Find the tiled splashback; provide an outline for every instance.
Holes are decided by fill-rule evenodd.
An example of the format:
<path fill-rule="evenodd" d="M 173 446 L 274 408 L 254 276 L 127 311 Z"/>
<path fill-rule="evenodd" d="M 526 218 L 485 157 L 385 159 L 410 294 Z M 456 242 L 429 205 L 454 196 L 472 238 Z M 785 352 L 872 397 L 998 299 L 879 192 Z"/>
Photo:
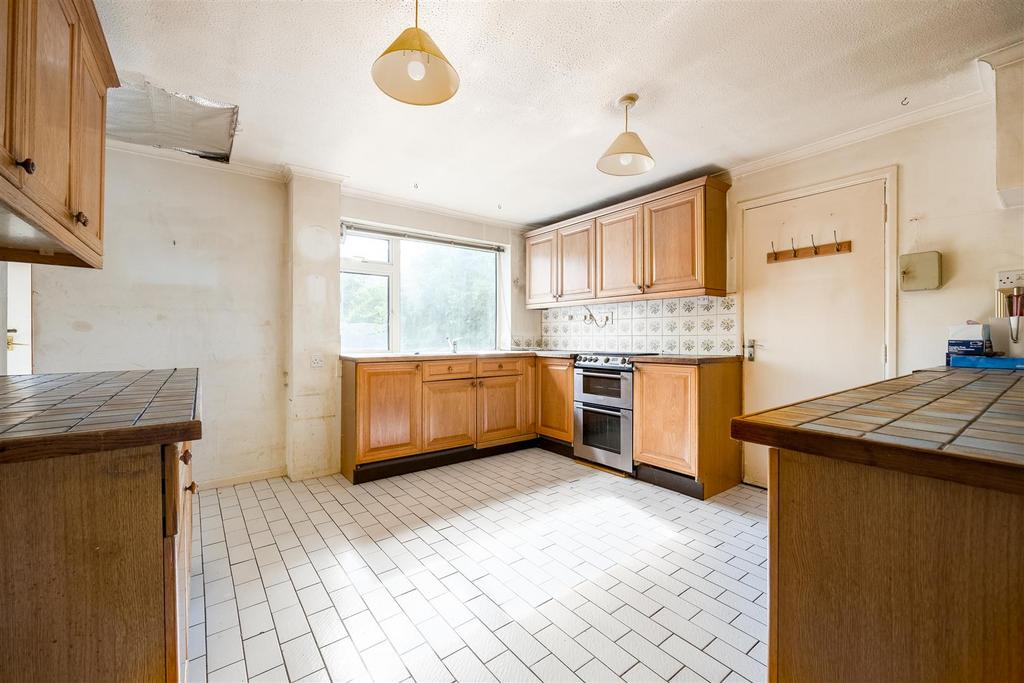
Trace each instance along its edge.
<path fill-rule="evenodd" d="M 559 350 L 638 352 L 653 352 L 702 355 L 738 355 L 740 351 L 736 295 L 722 297 L 706 296 L 662 299 L 612 304 L 599 304 L 547 309 L 543 311 L 541 347 Z M 589 309 L 597 321 L 584 322 Z M 599 327 L 607 315 L 609 321 Z"/>

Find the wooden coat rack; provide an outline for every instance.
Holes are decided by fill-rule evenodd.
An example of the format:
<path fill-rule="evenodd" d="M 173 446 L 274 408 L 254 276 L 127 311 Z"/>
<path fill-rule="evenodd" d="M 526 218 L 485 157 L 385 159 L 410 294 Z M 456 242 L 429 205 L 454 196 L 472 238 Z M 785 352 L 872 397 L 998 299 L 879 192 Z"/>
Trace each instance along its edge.
<path fill-rule="evenodd" d="M 792 237 L 790 247 L 777 251 L 772 241 L 772 250 L 766 254 L 767 264 L 847 253 L 852 253 L 852 241 L 848 240 L 840 242 L 837 238 L 837 232 L 833 231 L 834 238 L 833 242 L 825 245 L 814 245 L 813 234 L 811 238 L 812 246 L 797 248 Z"/>

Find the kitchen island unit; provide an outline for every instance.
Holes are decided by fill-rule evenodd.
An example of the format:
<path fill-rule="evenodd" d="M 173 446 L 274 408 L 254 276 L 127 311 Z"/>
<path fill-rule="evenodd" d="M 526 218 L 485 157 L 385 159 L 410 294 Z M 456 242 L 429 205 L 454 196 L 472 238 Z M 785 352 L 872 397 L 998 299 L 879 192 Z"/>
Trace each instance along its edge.
<path fill-rule="evenodd" d="M 192 507 L 191 442 L 201 437 L 198 371 L 194 369 L 0 376 L 0 536 L 4 545 L 0 571 L 0 681 L 180 681 L 186 674 Z"/>
<path fill-rule="evenodd" d="M 769 446 L 769 681 L 1024 681 L 1024 372 L 953 369 L 944 366 L 732 420 L 732 437 Z"/>

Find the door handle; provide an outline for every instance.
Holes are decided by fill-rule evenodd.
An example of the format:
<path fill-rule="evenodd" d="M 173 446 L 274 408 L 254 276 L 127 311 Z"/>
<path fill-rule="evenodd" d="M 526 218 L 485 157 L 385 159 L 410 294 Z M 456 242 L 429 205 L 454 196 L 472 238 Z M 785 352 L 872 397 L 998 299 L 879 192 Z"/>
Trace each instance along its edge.
<path fill-rule="evenodd" d="M 764 348 L 763 344 L 758 344 L 755 339 L 747 339 L 744 345 L 744 349 L 746 353 L 746 361 L 755 361 L 755 348 L 758 347 Z"/>

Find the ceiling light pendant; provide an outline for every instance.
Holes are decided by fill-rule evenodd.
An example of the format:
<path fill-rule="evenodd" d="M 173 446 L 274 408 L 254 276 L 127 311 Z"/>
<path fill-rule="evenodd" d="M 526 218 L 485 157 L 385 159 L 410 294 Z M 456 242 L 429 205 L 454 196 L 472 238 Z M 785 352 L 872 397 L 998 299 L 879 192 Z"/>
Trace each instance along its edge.
<path fill-rule="evenodd" d="M 448 100 L 457 92 L 459 85 L 459 76 L 429 35 L 418 26 L 418 0 L 415 0 L 415 26 L 406 29 L 399 36 L 375 61 L 371 70 L 372 77 L 377 86 L 387 95 L 403 103 L 415 105 L 434 105 Z"/>
<path fill-rule="evenodd" d="M 625 131 L 619 134 L 597 162 L 597 169 L 609 175 L 623 176 L 641 174 L 653 169 L 655 161 L 638 135 L 628 130 L 628 112 L 636 103 L 639 95 L 631 93 L 620 97 L 617 103 L 625 108 Z"/>

